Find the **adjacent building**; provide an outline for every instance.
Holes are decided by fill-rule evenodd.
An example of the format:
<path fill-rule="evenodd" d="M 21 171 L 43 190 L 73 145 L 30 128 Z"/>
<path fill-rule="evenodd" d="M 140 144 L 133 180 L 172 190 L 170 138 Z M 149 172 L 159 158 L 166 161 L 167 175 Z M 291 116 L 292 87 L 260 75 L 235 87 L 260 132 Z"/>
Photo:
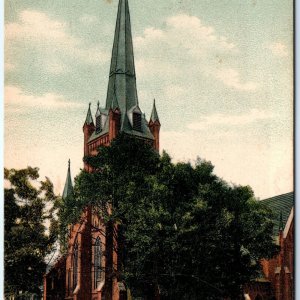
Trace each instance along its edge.
<path fill-rule="evenodd" d="M 280 247 L 280 251 L 277 256 L 270 260 L 262 260 L 262 276 L 255 281 L 246 286 L 246 292 L 249 298 L 247 299 L 265 300 L 269 299 L 284 300 L 290 300 L 294 299 L 294 193 L 292 192 L 262 200 L 265 204 L 271 208 L 274 214 L 274 238 Z"/>

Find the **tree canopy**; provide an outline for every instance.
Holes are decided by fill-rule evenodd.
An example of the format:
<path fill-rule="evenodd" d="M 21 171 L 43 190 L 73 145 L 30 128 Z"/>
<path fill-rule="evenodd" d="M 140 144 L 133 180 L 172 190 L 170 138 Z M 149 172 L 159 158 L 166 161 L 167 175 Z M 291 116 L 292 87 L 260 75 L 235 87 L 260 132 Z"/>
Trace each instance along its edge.
<path fill-rule="evenodd" d="M 85 206 L 90 205 L 103 214 L 106 219 L 119 224 L 119 234 L 123 239 L 122 254 L 122 271 L 119 275 L 120 279 L 124 280 L 134 296 L 150 294 L 159 289 L 162 299 L 215 299 L 227 297 L 238 300 L 243 284 L 259 276 L 261 259 L 273 257 L 278 249 L 274 243 L 272 235 L 273 225 L 271 211 L 255 198 L 252 189 L 248 186 L 234 186 L 227 183 L 213 173 L 214 168 L 211 163 L 198 158 L 196 163 L 173 163 L 169 155 L 164 152 L 161 157 L 148 143 L 121 134 L 107 147 L 101 147 L 97 156 L 84 158 L 94 170 L 91 174 L 83 170 L 75 181 L 74 196 L 71 207 L 66 201 L 61 207 L 61 228 L 65 228 L 80 216 L 81 211 Z M 108 213 L 108 206 L 112 207 L 112 213 Z"/>
<path fill-rule="evenodd" d="M 53 246 L 56 239 L 56 231 L 52 221 L 53 217 L 52 211 L 57 198 L 54 194 L 52 182 L 48 178 L 39 182 L 38 168 L 27 167 L 29 168 L 19 170 L 11 169 L 4 169 L 4 175 L 10 186 L 4 190 L 5 235 L 4 240 L 5 280 L 5 293 L 19 297 L 21 294 L 32 293 L 40 294 L 40 288 L 46 268 L 45 257 L 53 250 Z M 47 220 L 50 227 L 47 232 L 46 224 Z"/>

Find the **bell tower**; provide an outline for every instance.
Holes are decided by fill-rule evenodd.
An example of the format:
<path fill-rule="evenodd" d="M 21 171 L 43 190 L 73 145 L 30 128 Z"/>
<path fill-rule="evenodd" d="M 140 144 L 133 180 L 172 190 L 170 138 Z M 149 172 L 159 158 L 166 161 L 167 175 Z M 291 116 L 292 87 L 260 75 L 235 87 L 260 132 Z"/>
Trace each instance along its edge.
<path fill-rule="evenodd" d="M 159 139 L 160 123 L 155 104 L 153 106 L 150 122 L 147 122 L 146 118 L 139 105 L 137 90 L 133 45 L 128 0 L 119 0 L 116 24 L 109 75 L 108 85 L 105 105 L 102 109 L 98 103 L 95 117 L 97 122 L 94 125 L 90 105 L 88 110 L 86 119 L 83 127 L 84 137 L 84 156 L 91 155 L 96 155 L 98 147 L 103 145 L 106 146 L 116 137 L 119 132 L 139 138 L 150 142 L 157 151 L 159 151 Z M 91 171 L 89 167 L 85 163 L 85 170 Z"/>

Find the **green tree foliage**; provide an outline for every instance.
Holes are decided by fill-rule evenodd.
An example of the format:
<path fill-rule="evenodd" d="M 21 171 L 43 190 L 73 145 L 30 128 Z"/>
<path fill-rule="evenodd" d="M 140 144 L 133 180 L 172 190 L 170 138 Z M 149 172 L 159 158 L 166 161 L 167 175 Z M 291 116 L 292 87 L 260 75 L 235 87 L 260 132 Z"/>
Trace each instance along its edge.
<path fill-rule="evenodd" d="M 189 163 L 181 163 L 173 164 L 168 154 L 164 152 L 161 157 L 146 143 L 121 134 L 110 146 L 100 148 L 97 156 L 84 158 L 94 169 L 93 174 L 82 171 L 75 181 L 75 196 L 73 206 L 63 205 L 64 216 L 62 220 L 62 228 L 74 220 L 74 207 L 78 208 L 77 217 L 84 206 L 91 205 L 109 220 L 119 224 L 119 235 L 122 245 L 119 255 L 123 263 L 120 269 L 119 280 L 123 279 L 130 288 L 133 295 L 146 294 L 150 297 L 159 289 L 163 299 L 222 299 L 227 296 L 237 300 L 241 294 L 241 288 L 243 284 L 258 276 L 260 268 L 260 259 L 272 257 L 278 250 L 272 239 L 273 221 L 271 212 L 263 204 L 256 200 L 250 187 L 234 186 L 229 185 L 213 173 L 214 166 L 209 162 L 199 159 L 194 166 Z M 112 213 L 108 215 L 108 206 L 112 207 Z"/>
<path fill-rule="evenodd" d="M 5 269 L 5 293 L 17 296 L 22 291 L 23 295 L 27 293 L 41 293 L 39 288 L 42 284 L 43 275 L 46 269 L 45 257 L 53 250 L 53 245 L 56 239 L 56 235 L 55 226 L 51 226 L 49 233 L 46 233 L 45 222 L 53 220 L 52 209 L 46 209 L 46 205 L 50 208 L 52 208 L 57 199 L 53 191 L 53 185 L 47 177 L 44 181 L 38 182 L 39 175 L 37 168 L 28 168 L 19 170 L 11 169 L 4 169 L 5 180 L 7 180 L 11 188 L 5 188 L 4 194 L 5 198 L 4 206 L 5 212 L 5 243 L 4 247 Z"/>

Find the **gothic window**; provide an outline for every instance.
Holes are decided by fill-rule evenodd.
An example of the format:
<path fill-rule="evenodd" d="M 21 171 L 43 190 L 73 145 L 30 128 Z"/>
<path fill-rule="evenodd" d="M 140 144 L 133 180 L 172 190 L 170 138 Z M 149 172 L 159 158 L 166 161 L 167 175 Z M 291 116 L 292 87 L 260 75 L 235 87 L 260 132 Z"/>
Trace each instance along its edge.
<path fill-rule="evenodd" d="M 96 117 L 96 133 L 98 133 L 102 130 L 101 121 L 101 115 L 100 115 Z"/>
<path fill-rule="evenodd" d="M 133 129 L 137 131 L 141 131 L 141 114 L 136 112 L 134 112 L 133 115 Z"/>
<path fill-rule="evenodd" d="M 98 288 L 97 287 L 101 279 L 101 242 L 99 237 L 98 237 L 95 242 L 94 247 L 94 288 Z"/>
<path fill-rule="evenodd" d="M 73 253 L 73 289 L 74 291 L 77 285 L 78 277 L 78 243 L 76 242 L 74 246 Z"/>

